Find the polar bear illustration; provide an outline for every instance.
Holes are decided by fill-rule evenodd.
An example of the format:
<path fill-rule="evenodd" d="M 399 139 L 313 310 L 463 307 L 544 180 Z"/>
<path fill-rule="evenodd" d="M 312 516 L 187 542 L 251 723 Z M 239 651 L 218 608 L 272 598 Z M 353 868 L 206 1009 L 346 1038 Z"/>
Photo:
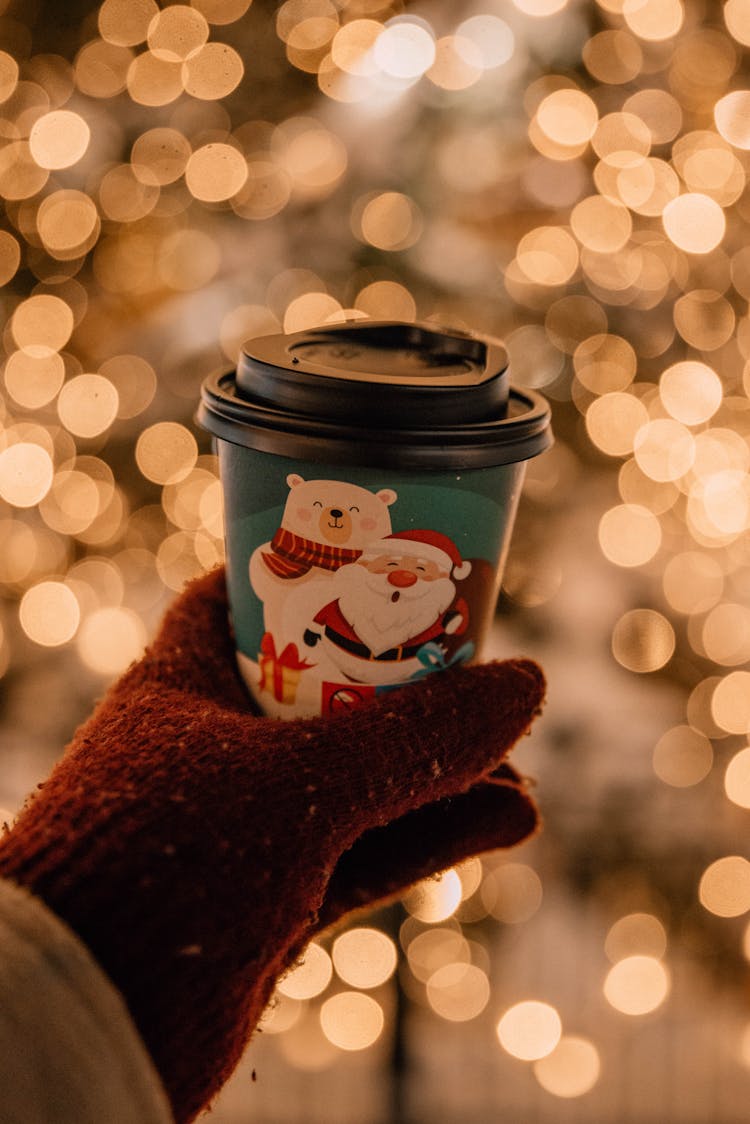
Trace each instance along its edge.
<path fill-rule="evenodd" d="M 280 526 L 273 538 L 254 551 L 248 564 L 251 587 L 264 605 L 264 629 L 273 636 L 278 651 L 288 644 L 301 644 L 303 630 L 302 623 L 309 620 L 329 600 L 328 583 L 333 574 L 343 565 L 356 561 L 369 543 L 387 536 L 391 531 L 390 507 L 397 498 L 397 493 L 388 488 L 373 492 L 357 485 L 337 480 L 307 480 L 293 472 L 285 480 L 290 488 Z"/>

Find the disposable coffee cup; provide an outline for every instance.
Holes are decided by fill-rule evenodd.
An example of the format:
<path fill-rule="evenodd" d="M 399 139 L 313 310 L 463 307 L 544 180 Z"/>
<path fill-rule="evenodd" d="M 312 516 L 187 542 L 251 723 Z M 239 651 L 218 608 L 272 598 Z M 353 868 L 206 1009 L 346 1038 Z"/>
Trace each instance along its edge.
<path fill-rule="evenodd" d="M 550 408 L 539 394 L 510 386 L 507 354 L 498 341 L 422 324 L 360 320 L 248 341 L 235 371 L 213 374 L 203 384 L 198 420 L 215 438 L 224 490 L 229 601 L 240 671 L 254 700 L 263 713 L 284 719 L 330 713 L 362 703 L 457 664 L 478 659 L 493 618 L 526 463 L 551 445 Z"/>

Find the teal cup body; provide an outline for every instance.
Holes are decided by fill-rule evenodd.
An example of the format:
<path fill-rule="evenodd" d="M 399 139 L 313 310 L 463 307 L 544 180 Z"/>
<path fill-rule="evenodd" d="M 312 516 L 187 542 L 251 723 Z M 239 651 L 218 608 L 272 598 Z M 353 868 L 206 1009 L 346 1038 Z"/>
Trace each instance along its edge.
<path fill-rule="evenodd" d="M 495 608 L 527 460 L 550 445 L 549 410 L 539 396 L 510 389 L 499 346 L 426 326 L 356 323 L 249 343 L 238 371 L 213 376 L 205 382 L 198 419 L 215 436 L 224 493 L 228 592 L 239 670 L 260 711 L 284 719 L 330 713 L 357 705 L 461 663 L 479 659 Z M 448 383 L 470 397 L 473 388 L 484 385 L 485 401 L 471 407 L 483 417 L 454 420 L 455 403 L 429 403 Z M 405 408 L 401 390 L 425 387 L 435 388 Z M 315 378 L 326 380 L 309 402 L 303 398 Z M 304 384 L 300 395 L 286 384 L 287 377 Z M 312 370 L 297 371 L 296 355 Z"/>

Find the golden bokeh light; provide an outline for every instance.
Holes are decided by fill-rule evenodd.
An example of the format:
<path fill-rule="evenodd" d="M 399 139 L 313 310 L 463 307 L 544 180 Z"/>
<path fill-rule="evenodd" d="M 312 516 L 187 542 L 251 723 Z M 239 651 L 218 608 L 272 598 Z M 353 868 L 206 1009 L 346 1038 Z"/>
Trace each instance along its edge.
<path fill-rule="evenodd" d="M 727 94 L 715 103 L 714 110 L 714 118 L 718 132 L 724 139 L 735 147 L 744 150 L 750 149 L 750 92 L 743 90 L 737 90 Z"/>
<path fill-rule="evenodd" d="M 496 919 L 506 924 L 521 924 L 531 918 L 540 908 L 543 898 L 543 888 L 541 880 L 533 868 L 523 863 L 505 862 L 491 871 L 484 879 L 480 888 L 481 897 L 487 912 Z"/>
<path fill-rule="evenodd" d="M 199 148 L 190 155 L 185 170 L 185 181 L 191 193 L 196 199 L 206 202 L 221 202 L 238 193 L 245 183 L 248 173 L 247 164 L 241 152 L 231 145 L 219 143 L 211 143 Z"/>
<path fill-rule="evenodd" d="M 142 43 L 146 40 L 150 23 L 160 12 L 154 0 L 104 0 L 99 9 L 98 16 L 98 24 L 100 33 L 104 39 L 111 43 L 122 46 L 134 46 Z"/>
<path fill-rule="evenodd" d="M 117 416 L 119 401 L 117 390 L 107 378 L 99 374 L 83 373 L 68 381 L 61 390 L 57 402 L 58 414 L 63 425 L 76 436 L 90 438 L 97 436 L 105 431 L 113 422 Z"/>
<path fill-rule="evenodd" d="M 713 750 L 709 737 L 689 725 L 678 725 L 666 731 L 655 745 L 653 753 L 653 766 L 655 774 L 665 783 L 677 788 L 690 787 L 699 783 L 710 773 L 713 763 Z"/>
<path fill-rule="evenodd" d="M 484 868 L 480 858 L 475 856 L 467 859 L 454 868 L 461 882 L 462 892 L 462 900 L 466 901 L 472 897 L 481 886 L 484 876 Z"/>
<path fill-rule="evenodd" d="M 72 639 L 78 627 L 80 619 L 80 609 L 74 594 L 62 581 L 43 581 L 31 587 L 22 597 L 19 607 L 19 618 L 21 626 L 28 637 L 40 646 L 49 647 L 57 647 L 66 643 Z"/>
<path fill-rule="evenodd" d="M 118 45 L 102 39 L 94 39 L 85 44 L 78 53 L 75 62 L 75 81 L 80 92 L 90 97 L 106 99 L 121 93 L 126 87 L 128 70 L 133 59 L 133 51 L 126 45 Z"/>
<path fill-rule="evenodd" d="M 427 77 L 439 88 L 452 91 L 465 90 L 478 81 L 484 71 L 482 50 L 474 40 L 460 35 L 443 36 L 435 43 L 435 60 L 427 72 Z"/>
<path fill-rule="evenodd" d="M 172 523 L 183 530 L 197 531 L 208 524 L 213 532 L 222 526 L 220 511 L 216 502 L 218 495 L 216 489 L 217 479 L 214 473 L 207 468 L 197 467 L 178 483 L 165 485 L 162 494 L 162 507 Z M 209 489 L 211 493 L 207 499 Z"/>
<path fill-rule="evenodd" d="M 653 87 L 647 87 L 630 95 L 623 104 L 623 111 L 632 115 L 644 122 L 650 131 L 653 144 L 665 144 L 675 139 L 679 134 L 683 121 L 683 113 L 680 103 L 669 91 Z"/>
<path fill-rule="evenodd" d="M 407 942 L 406 947 L 407 960 L 411 972 L 417 980 L 426 983 L 438 969 L 450 964 L 469 964 L 471 960 L 470 945 L 458 927 L 451 929 L 440 926 L 431 928 L 419 933 Z"/>
<path fill-rule="evenodd" d="M 509 25 L 497 15 L 485 14 L 478 14 L 463 20 L 456 29 L 457 50 L 461 55 L 463 43 L 470 42 L 478 53 L 479 64 L 483 70 L 493 69 L 502 66 L 512 59 L 516 44 L 514 33 Z M 475 64 L 477 56 L 473 55 L 468 62 Z"/>
<path fill-rule="evenodd" d="M 741 916 L 750 910 L 750 862 L 740 855 L 729 855 L 713 861 L 702 874 L 699 885 L 699 899 L 704 908 L 717 916 L 727 918 Z"/>
<path fill-rule="evenodd" d="M 11 233 L 4 231 L 0 231 L 0 285 L 5 285 L 11 280 L 18 270 L 21 260 L 21 252 L 18 240 Z"/>
<path fill-rule="evenodd" d="M 366 1049 L 373 1045 L 381 1035 L 385 1024 L 385 1017 L 382 1007 L 373 997 L 354 991 L 345 991 L 332 996 L 324 1001 L 320 1010 L 320 1021 L 323 1032 L 328 1040 L 340 1049 L 346 1051 L 357 1051 Z"/>
<path fill-rule="evenodd" d="M 22 350 L 11 351 L 6 361 L 4 371 L 4 380 L 7 391 L 15 402 L 27 409 L 36 410 L 48 404 L 55 398 L 63 384 L 65 376 L 65 363 L 59 352 L 51 352 L 46 355 L 36 356 Z"/>
<path fill-rule="evenodd" d="M 333 965 L 330 956 L 321 945 L 313 941 L 307 947 L 301 960 L 279 981 L 277 989 L 282 995 L 296 999 L 310 999 L 324 992 L 332 977 Z"/>
<path fill-rule="evenodd" d="M 675 143 L 673 151 L 673 162 L 690 191 L 704 193 L 722 207 L 728 207 L 738 199 L 745 187 L 745 176 L 742 164 L 726 144 L 713 138 L 693 144 L 693 137 L 689 137 Z"/>
<path fill-rule="evenodd" d="M 632 221 L 630 213 L 626 207 L 614 201 L 594 194 L 581 201 L 574 207 L 570 218 L 572 230 L 583 246 L 600 253 L 613 253 L 622 249 L 628 241 L 632 232 Z"/>
<path fill-rule="evenodd" d="M 568 5 L 568 0 L 513 0 L 514 6 L 522 12 L 532 17 L 542 19 L 556 14 L 564 9 Z"/>
<path fill-rule="evenodd" d="M 166 588 L 178 592 L 182 591 L 186 583 L 198 577 L 204 572 L 217 566 L 224 560 L 222 547 L 216 540 L 199 532 L 177 531 L 166 536 L 159 545 L 156 555 L 156 572 Z"/>
<path fill-rule="evenodd" d="M 7 101 L 14 91 L 18 82 L 19 72 L 19 67 L 15 58 L 3 49 L 0 53 L 0 103 Z"/>
<path fill-rule="evenodd" d="M 415 299 L 406 287 L 394 281 L 375 281 L 363 287 L 358 293 L 354 303 L 354 307 L 373 319 L 394 319 L 404 321 L 414 321 L 417 317 L 417 307 Z"/>
<path fill-rule="evenodd" d="M 112 166 L 104 175 L 99 186 L 99 204 L 105 218 L 116 223 L 134 223 L 150 214 L 158 202 L 160 190 L 155 174 L 141 166 L 137 170 L 129 163 Z"/>
<path fill-rule="evenodd" d="M 570 280 L 578 267 L 579 255 L 575 241 L 567 231 L 559 227 L 546 226 L 534 229 L 522 237 L 517 247 L 516 260 L 520 269 L 529 281 L 539 284 L 553 286 L 562 285 Z"/>
<path fill-rule="evenodd" d="M 414 244 L 419 238 L 422 227 L 420 214 L 414 202 L 405 194 L 394 192 L 383 192 L 368 198 L 363 204 L 356 232 L 364 241 L 381 249 L 391 251 L 402 250 Z"/>
<path fill-rule="evenodd" d="M 136 56 L 128 67 L 126 79 L 128 92 L 133 101 L 147 107 L 157 107 L 167 105 L 175 101 L 185 91 L 185 64 L 159 57 L 150 51 L 144 51 Z"/>
<path fill-rule="evenodd" d="M 723 6 L 723 18 L 728 30 L 734 39 L 744 45 L 750 45 L 750 12 L 748 8 L 747 0 L 726 0 Z"/>
<path fill-rule="evenodd" d="M 750 731 L 750 672 L 739 669 L 717 679 L 711 698 L 711 715 L 720 728 L 728 733 L 744 735 Z"/>
<path fill-rule="evenodd" d="M 453 962 L 440 967 L 426 980 L 426 995 L 428 1004 L 435 1013 L 450 1022 L 465 1022 L 477 1017 L 486 1007 L 490 998 L 490 984 L 486 973 L 477 965 L 461 962 Z"/>
<path fill-rule="evenodd" d="M 211 101 L 226 97 L 239 86 L 244 74 L 244 65 L 241 57 L 236 50 L 227 44 L 212 41 L 205 44 L 187 58 L 182 67 L 181 80 L 186 93 L 200 100 Z"/>
<path fill-rule="evenodd" d="M 496 1025 L 496 1033 L 501 1046 L 512 1056 L 525 1061 L 535 1061 L 552 1053 L 561 1039 L 562 1025 L 559 1013 L 552 1005 L 536 1000 L 524 1000 L 507 1009 Z"/>
<path fill-rule="evenodd" d="M 347 168 L 348 158 L 346 146 L 329 130 L 309 119 L 297 118 L 289 121 L 275 131 L 273 149 L 280 166 L 288 175 L 292 192 L 297 199 L 314 199 L 326 194 L 341 180 Z"/>
<path fill-rule="evenodd" d="M 726 221 L 724 213 L 720 205 L 707 195 L 700 192 L 684 193 L 667 203 L 663 211 L 662 218 L 665 231 L 672 242 L 679 248 L 691 254 L 708 254 L 718 246 L 724 237 L 726 229 Z"/>
<path fill-rule="evenodd" d="M 208 21 L 196 8 L 181 4 L 174 4 L 158 12 L 148 24 L 147 41 L 149 48 L 157 57 L 172 61 L 182 61 L 194 54 L 206 43 L 209 33 Z"/>
<path fill-rule="evenodd" d="M 599 120 L 592 138 L 592 147 L 603 163 L 611 169 L 624 170 L 640 167 L 651 152 L 652 135 L 648 127 L 640 117 L 632 113 L 621 111 L 607 114 Z"/>
<path fill-rule="evenodd" d="M 47 493 L 52 483 L 54 472 L 53 463 L 48 451 L 37 443 L 20 441 L 11 445 L 0 451 L 0 498 L 12 506 L 20 508 L 31 508 L 38 504 Z"/>
<path fill-rule="evenodd" d="M 635 434 L 633 442 L 633 454 L 638 465 L 645 475 L 658 482 L 666 482 L 678 480 L 690 470 L 694 463 L 696 455 L 695 441 L 687 428 L 681 422 L 666 418 L 657 418 L 642 425 Z M 667 384 L 669 388 L 673 388 L 675 383 L 679 383 L 680 379 L 676 378 Z M 675 407 L 678 411 L 684 412 L 679 398 Z M 674 394 L 670 399 L 674 402 Z"/>
<path fill-rule="evenodd" d="M 134 174 L 139 178 L 139 165 L 148 171 L 144 174 L 145 182 L 153 184 L 153 176 L 159 185 L 173 183 L 183 175 L 192 151 L 190 143 L 182 133 L 175 129 L 167 127 L 156 127 L 141 133 L 134 142 L 131 151 L 131 158 Z"/>
<path fill-rule="evenodd" d="M 331 58 L 334 65 L 347 74 L 363 78 L 374 77 L 378 72 L 378 67 L 373 54 L 373 46 L 383 30 L 382 24 L 373 19 L 361 18 L 352 20 L 336 30 L 331 45 Z"/>
<path fill-rule="evenodd" d="M 735 537 L 745 532 L 750 524 L 750 481 L 745 473 L 737 469 L 728 469 L 708 473 L 692 486 L 688 500 L 687 517 L 694 535 L 703 535 L 710 542 Z"/>
<path fill-rule="evenodd" d="M 746 747 L 733 755 L 726 768 L 724 776 L 724 786 L 727 797 L 735 804 L 742 808 L 750 808 L 750 747 Z"/>
<path fill-rule="evenodd" d="M 628 341 L 614 334 L 600 333 L 585 339 L 575 350 L 573 360 L 576 375 L 581 384 L 593 393 L 600 395 L 624 390 L 630 385 L 635 377 L 637 368 L 637 356 L 633 347 Z"/>
<path fill-rule="evenodd" d="M 682 0 L 623 0 L 622 13 L 627 25 L 634 34 L 649 42 L 660 42 L 676 35 L 682 27 L 685 15 Z"/>
<path fill-rule="evenodd" d="M 617 565 L 625 567 L 633 567 L 642 565 L 651 560 L 658 553 L 662 540 L 661 526 L 656 516 L 647 508 L 641 505 L 625 503 L 609 509 L 602 517 L 599 524 L 598 533 L 599 543 L 604 556 Z"/>
<path fill-rule="evenodd" d="M 609 960 L 614 963 L 633 955 L 642 955 L 660 959 L 666 951 L 667 943 L 667 936 L 663 925 L 655 915 L 647 913 L 637 912 L 620 917 L 610 928 L 605 939 L 605 952 Z"/>
<path fill-rule="evenodd" d="M 653 1012 L 667 999 L 671 986 L 671 978 L 668 969 L 658 958 L 649 955 L 637 954 L 624 957 L 616 962 L 609 971 L 604 982 L 604 994 L 606 999 L 614 1009 L 623 1014 L 631 1016 L 641 1016 Z"/>
<path fill-rule="evenodd" d="M 681 494 L 677 484 L 670 482 L 662 482 L 654 481 L 642 471 L 634 458 L 629 458 L 622 464 L 618 476 L 618 488 L 621 498 L 624 502 L 646 507 L 655 516 L 661 515 L 673 509 Z"/>
<path fill-rule="evenodd" d="M 449 869 L 436 878 L 420 882 L 407 893 L 404 899 L 404 906 L 411 915 L 421 921 L 428 923 L 435 923 L 445 920 L 455 912 L 462 900 L 462 884 L 455 869 Z"/>
<path fill-rule="evenodd" d="M 612 651 L 616 661 L 628 670 L 641 674 L 657 671 L 668 663 L 674 654 L 676 639 L 674 630 L 668 619 L 656 610 L 646 609 L 634 609 L 623 614 L 617 622 L 612 635 Z"/>
<path fill-rule="evenodd" d="M 86 473 L 75 469 L 63 468 L 56 473 L 49 491 L 39 505 L 39 510 L 43 520 L 51 529 L 62 534 L 77 536 L 88 529 L 106 506 L 102 501 L 102 496 L 96 481 Z"/>
<path fill-rule="evenodd" d="M 117 394 L 117 418 L 129 419 L 137 416 L 146 410 L 154 398 L 157 388 L 157 378 L 155 370 L 149 362 L 140 356 L 124 354 L 113 356 L 102 363 L 99 372 L 114 388 Z"/>
<path fill-rule="evenodd" d="M 210 24 L 217 25 L 224 25 L 232 23 L 240 19 L 250 7 L 252 0 L 191 0 L 193 7 L 204 15 Z"/>
<path fill-rule="evenodd" d="M 577 89 L 562 88 L 546 96 L 537 109 L 535 120 L 542 133 L 552 142 L 569 147 L 586 144 L 593 136 L 598 125 L 599 117 L 595 103 L 588 95 Z"/>
<path fill-rule="evenodd" d="M 563 1035 L 554 1050 L 550 1054 L 534 1062 L 534 1073 L 538 1082 L 546 1091 L 554 1096 L 567 1099 L 585 1095 L 595 1086 L 600 1077 L 601 1065 L 599 1053 L 593 1042 L 586 1038 L 572 1035 Z"/>
<path fill-rule="evenodd" d="M 385 74 L 397 79 L 414 80 L 428 71 L 436 60 L 436 45 L 434 35 L 426 22 L 407 18 L 398 18 L 389 22 L 378 37 L 373 46 L 373 57 L 378 66 Z"/>
<path fill-rule="evenodd" d="M 85 193 L 75 190 L 61 189 L 50 194 L 42 201 L 37 213 L 37 227 L 40 239 L 49 255 L 61 261 L 73 260 L 80 257 L 93 247 L 99 236 L 101 228 L 100 218 L 95 203 Z"/>
<path fill-rule="evenodd" d="M 186 427 L 175 422 L 158 422 L 143 431 L 136 444 L 135 459 L 142 474 L 148 479 L 159 484 L 168 484 L 177 482 L 187 476 L 194 466 L 198 453 L 197 443 L 194 436 Z"/>
<path fill-rule="evenodd" d="M 609 84 L 618 85 L 632 81 L 640 73 L 643 61 L 643 52 L 637 40 L 625 30 L 609 29 L 594 34 L 586 43 L 582 54 L 583 60 L 589 73 L 598 80 Z"/>
<path fill-rule="evenodd" d="M 122 673 L 129 665 L 143 654 L 147 639 L 145 626 L 141 618 L 133 611 L 124 607 L 103 607 L 94 611 L 81 622 L 76 639 L 77 650 L 81 660 L 89 669 L 102 676 L 110 678 Z"/>
<path fill-rule="evenodd" d="M 734 666 L 750 662 L 750 610 L 742 603 L 723 602 L 710 610 L 702 624 L 701 639 L 704 652 L 715 663 L 726 666 Z"/>
<path fill-rule="evenodd" d="M 67 168 L 81 160 L 88 147 L 90 138 L 90 128 L 82 116 L 70 110 L 54 110 L 36 119 L 29 136 L 29 146 L 32 157 L 42 168 L 54 170 Z"/>
<path fill-rule="evenodd" d="M 321 292 L 312 292 L 303 294 L 291 301 L 285 312 L 283 322 L 283 329 L 285 333 L 289 334 L 318 326 L 323 323 L 337 317 L 343 310 L 338 300 L 329 294 Z"/>
<path fill-rule="evenodd" d="M 52 353 L 60 350 L 66 344 L 72 333 L 74 325 L 74 317 L 70 306 L 59 297 L 49 294 L 37 294 L 21 302 L 14 311 L 11 322 L 11 329 L 16 345 L 34 357 L 45 357 Z"/>
<path fill-rule="evenodd" d="M 397 964 L 397 950 L 392 940 L 381 930 L 369 927 L 357 927 L 346 931 L 337 937 L 332 946 L 331 955 L 335 971 L 343 982 L 360 989 L 370 989 L 380 986 L 393 975 Z"/>
<path fill-rule="evenodd" d="M 648 422 L 648 413 L 640 401 L 628 393 L 611 392 L 603 395 L 592 403 L 586 413 L 586 429 L 591 440 L 601 451 L 611 456 L 625 456 L 633 452 L 634 444 L 637 435 Z"/>

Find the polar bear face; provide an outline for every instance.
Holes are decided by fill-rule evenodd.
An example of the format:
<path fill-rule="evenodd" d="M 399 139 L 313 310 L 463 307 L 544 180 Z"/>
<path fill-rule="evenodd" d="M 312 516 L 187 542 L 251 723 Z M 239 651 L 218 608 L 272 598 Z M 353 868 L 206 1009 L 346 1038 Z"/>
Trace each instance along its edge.
<path fill-rule="evenodd" d="M 390 489 L 383 489 L 375 493 L 359 486 L 342 481 L 322 480 L 307 480 L 296 474 L 291 474 L 286 478 L 290 489 L 282 521 L 284 529 L 311 540 L 357 550 L 362 549 L 370 542 L 391 533 L 390 507 L 397 498 L 397 493 Z"/>

